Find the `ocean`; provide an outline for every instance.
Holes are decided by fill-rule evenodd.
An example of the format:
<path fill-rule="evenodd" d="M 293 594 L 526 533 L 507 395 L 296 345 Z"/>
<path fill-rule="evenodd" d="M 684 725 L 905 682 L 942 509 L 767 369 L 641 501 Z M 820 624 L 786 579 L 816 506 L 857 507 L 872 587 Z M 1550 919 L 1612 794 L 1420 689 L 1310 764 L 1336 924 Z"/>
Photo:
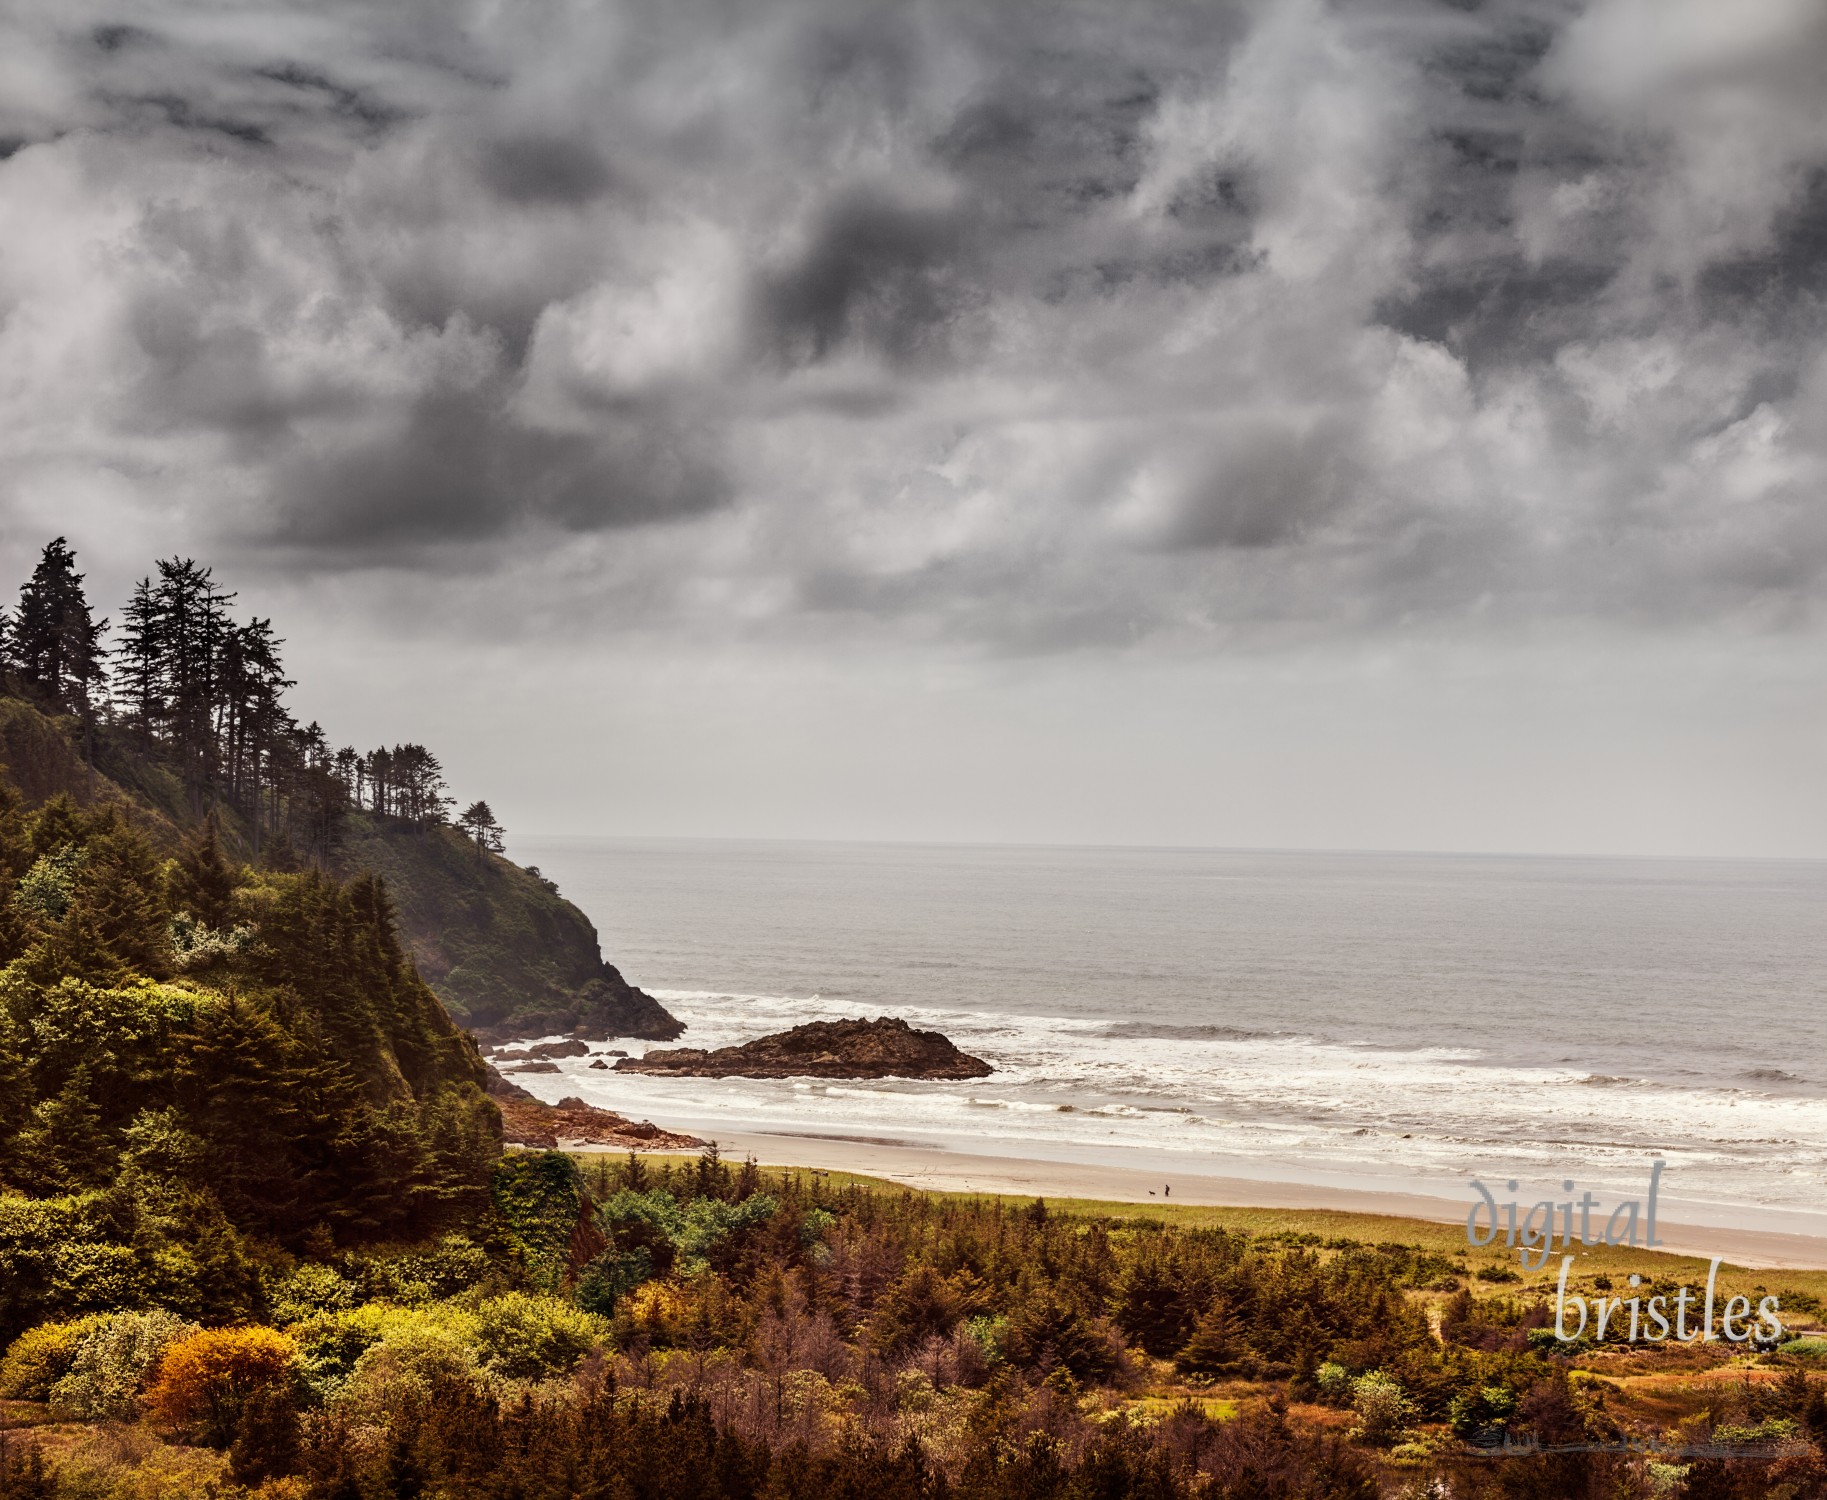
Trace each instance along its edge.
<path fill-rule="evenodd" d="M 823 1135 L 1184 1173 L 1422 1192 L 1469 1201 L 1468 1179 L 1519 1180 L 1524 1198 L 1556 1195 L 1566 1178 L 1611 1199 L 1642 1194 L 1653 1156 L 1666 1160 L 1664 1196 L 1688 1221 L 1827 1233 L 1827 863 L 1137 849 L 556 838 L 515 841 L 514 857 L 537 865 L 599 925 L 606 957 L 688 1023 L 688 1044 L 717 1047 L 813 1019 L 887 1015 L 941 1031 L 997 1070 L 973 1083 L 656 1080 L 566 1064 L 562 1075 L 522 1079 L 545 1098 L 567 1094 L 677 1128 Z"/>

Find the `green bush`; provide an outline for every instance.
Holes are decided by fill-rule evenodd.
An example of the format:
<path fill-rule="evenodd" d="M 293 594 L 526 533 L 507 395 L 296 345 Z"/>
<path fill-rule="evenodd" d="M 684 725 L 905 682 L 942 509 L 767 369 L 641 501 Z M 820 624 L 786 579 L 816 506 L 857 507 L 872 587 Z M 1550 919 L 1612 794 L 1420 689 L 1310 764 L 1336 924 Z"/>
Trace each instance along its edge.
<path fill-rule="evenodd" d="M 46 1323 L 30 1329 L 15 1340 L 0 1363 L 0 1397 L 23 1400 L 48 1400 L 53 1386 L 67 1374 L 85 1337 L 108 1321 L 107 1315 L 95 1314 L 74 1320 Z"/>
<path fill-rule="evenodd" d="M 622 1188 L 599 1206 L 596 1222 L 621 1252 L 647 1251 L 652 1274 L 665 1274 L 675 1267 L 688 1277 L 709 1270 L 718 1253 L 747 1233 L 767 1223 L 779 1209 L 776 1197 L 756 1192 L 734 1204 L 710 1197 L 697 1197 L 683 1204 L 668 1190 L 642 1192 Z"/>
<path fill-rule="evenodd" d="M 137 1413 L 137 1395 L 171 1343 L 200 1331 L 197 1326 L 163 1310 L 124 1312 L 103 1319 L 84 1337 L 66 1374 L 51 1387 L 51 1405 L 61 1414 L 83 1420 L 131 1420 Z"/>
<path fill-rule="evenodd" d="M 429 1406 L 434 1393 L 467 1386 L 482 1388 L 486 1383 L 472 1343 L 456 1325 L 418 1310 L 393 1322 L 385 1338 L 362 1351 L 348 1377 L 335 1388 L 331 1404 L 337 1416 L 355 1426 L 386 1429 L 405 1405 Z"/>
<path fill-rule="evenodd" d="M 1773 1416 L 1756 1423 L 1722 1424 L 1714 1429 L 1712 1436 L 1715 1443 L 1729 1447 L 1753 1446 L 1786 1442 L 1796 1437 L 1799 1430 L 1798 1422 L 1791 1417 Z"/>
<path fill-rule="evenodd" d="M 353 1373 L 365 1354 L 388 1341 L 401 1348 L 424 1335 L 453 1341 L 472 1352 L 476 1342 L 475 1317 L 454 1307 L 404 1308 L 381 1303 L 370 1303 L 352 1308 L 316 1314 L 286 1329 L 299 1349 L 301 1372 L 307 1385 L 320 1396 L 332 1396 Z"/>
<path fill-rule="evenodd" d="M 1453 1433 L 1462 1438 L 1469 1438 L 1482 1432 L 1505 1427 L 1514 1416 L 1517 1404 L 1516 1392 L 1505 1386 L 1484 1386 L 1476 1389 L 1461 1391 L 1452 1398 L 1449 1407 L 1449 1419 Z"/>
<path fill-rule="evenodd" d="M 19 1333 L 37 1323 L 152 1302 L 155 1284 L 151 1265 L 134 1245 L 108 1241 L 117 1228 L 119 1205 L 98 1192 L 42 1200 L 9 1193 L 0 1195 L 0 1336 Z"/>
<path fill-rule="evenodd" d="M 1352 1384 L 1352 1406 L 1359 1420 L 1353 1435 L 1363 1442 L 1378 1446 L 1386 1446 L 1393 1443 L 1407 1425 L 1411 1412 L 1411 1405 L 1401 1385 L 1395 1378 L 1378 1369 L 1359 1377 Z"/>
<path fill-rule="evenodd" d="M 360 1289 L 331 1266 L 316 1262 L 302 1262 L 275 1279 L 269 1286 L 267 1295 L 275 1324 L 282 1327 L 301 1322 L 320 1313 L 348 1311 L 360 1303 Z"/>
<path fill-rule="evenodd" d="M 566 1372 L 594 1347 L 607 1341 L 610 1330 L 608 1321 L 555 1298 L 511 1293 L 480 1303 L 475 1310 L 477 1347 L 483 1364 L 493 1372 L 511 1379 L 536 1379 Z"/>
<path fill-rule="evenodd" d="M 364 1255 L 353 1269 L 360 1279 L 363 1297 L 407 1305 L 422 1305 L 450 1298 L 484 1283 L 495 1270 L 487 1250 L 460 1234 L 446 1234 L 430 1245 L 403 1252 Z"/>
<path fill-rule="evenodd" d="M 22 909 L 38 917 L 56 920 L 64 916 L 70 905 L 78 883 L 88 864 L 88 850 L 72 842 L 40 857 L 19 881 L 15 889 L 14 899 Z"/>

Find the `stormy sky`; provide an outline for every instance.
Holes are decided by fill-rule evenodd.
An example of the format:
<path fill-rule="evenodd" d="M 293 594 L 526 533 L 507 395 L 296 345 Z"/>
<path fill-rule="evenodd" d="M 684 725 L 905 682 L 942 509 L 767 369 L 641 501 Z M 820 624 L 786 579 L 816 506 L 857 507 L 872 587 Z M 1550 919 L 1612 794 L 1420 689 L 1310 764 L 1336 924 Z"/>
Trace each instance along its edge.
<path fill-rule="evenodd" d="M 296 710 L 341 741 L 422 738 L 442 755 L 460 795 L 488 795 L 513 831 L 1827 855 L 1827 8 L 1812 0 L 1287 0 L 1026 5 L 942 0 L 313 0 L 313 4 L 13 0 L 0 15 L 0 559 L 15 578 L 50 534 L 68 534 L 108 612 L 155 555 L 196 555 L 287 636 Z"/>

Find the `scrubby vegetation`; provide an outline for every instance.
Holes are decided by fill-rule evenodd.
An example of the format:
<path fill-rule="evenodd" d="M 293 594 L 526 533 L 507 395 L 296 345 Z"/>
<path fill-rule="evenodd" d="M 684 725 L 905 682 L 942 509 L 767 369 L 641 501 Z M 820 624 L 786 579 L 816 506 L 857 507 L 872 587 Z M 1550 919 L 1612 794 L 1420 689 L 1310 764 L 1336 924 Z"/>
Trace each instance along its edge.
<path fill-rule="evenodd" d="M 1686 1402 L 1633 1401 L 1622 1365 L 1607 1379 L 1534 1343 L 1521 1302 L 1469 1308 L 1444 1257 L 1423 1249 L 1048 1211 L 1046 1205 L 926 1195 L 717 1160 L 577 1159 L 552 1152 L 510 1154 L 492 1167 L 483 1203 L 455 1229 L 411 1243 L 337 1242 L 329 1232 L 252 1255 L 247 1306 L 234 1315 L 123 1308 L 38 1324 L 17 1336 L 0 1365 L 0 1395 L 38 1406 L 49 1468 L 15 1439 L 5 1482 L 14 1494 L 141 1496 L 161 1471 L 145 1451 L 130 1464 L 70 1445 L 76 1422 L 135 1422 L 185 1484 L 305 1499 L 414 1496 L 864 1497 L 1367 1500 L 1398 1496 L 1814 1496 L 1827 1493 L 1827 1399 L 1803 1358 L 1701 1370 Z M 1484 1457 L 1534 1442 L 1550 1452 Z"/>

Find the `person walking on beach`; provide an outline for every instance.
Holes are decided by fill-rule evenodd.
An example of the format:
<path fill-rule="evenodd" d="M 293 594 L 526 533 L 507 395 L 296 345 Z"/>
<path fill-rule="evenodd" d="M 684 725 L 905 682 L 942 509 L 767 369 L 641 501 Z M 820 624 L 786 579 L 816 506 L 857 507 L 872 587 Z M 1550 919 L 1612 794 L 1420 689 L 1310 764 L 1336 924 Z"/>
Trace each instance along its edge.
<path fill-rule="evenodd" d="M 1171 1197 L 1171 1184 L 1164 1185 L 1163 1197 Z"/>

